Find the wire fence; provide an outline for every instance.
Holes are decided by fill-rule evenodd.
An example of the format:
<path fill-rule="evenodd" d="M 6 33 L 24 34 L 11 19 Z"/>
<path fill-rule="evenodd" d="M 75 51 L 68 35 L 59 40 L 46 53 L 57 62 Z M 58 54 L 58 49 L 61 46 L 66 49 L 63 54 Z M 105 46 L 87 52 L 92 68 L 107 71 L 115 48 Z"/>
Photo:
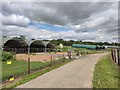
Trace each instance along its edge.
<path fill-rule="evenodd" d="M 6 81 L 9 82 L 14 81 L 14 79 L 20 76 L 24 76 L 28 74 L 30 74 L 37 71 L 37 70 L 41 70 L 45 68 L 47 68 L 53 66 L 57 64 L 63 63 L 67 61 L 71 60 L 77 57 L 85 54 L 85 55 L 89 53 L 84 51 L 78 53 L 77 51 L 77 53 L 73 52 L 73 53 L 69 51 L 70 52 L 60 52 L 44 53 L 38 53 L 41 51 L 40 48 L 33 48 L 30 50 L 37 50 L 36 53 L 30 54 L 25 54 L 29 51 L 28 50 L 27 48 L 10 48 L 7 50 L 4 51 L 16 52 L 15 54 L 15 58 L 17 58 L 17 55 L 20 56 L 20 59 L 11 60 L 5 61 L 2 62 L 2 72 L 3 70 L 2 75 L 3 73 L 2 77 L 2 81 Z M 48 49 L 47 49 L 48 51 L 50 50 Z M 23 56 L 23 60 L 22 58 Z"/>
<path fill-rule="evenodd" d="M 111 49 L 111 53 L 112 59 L 115 63 L 117 63 L 120 68 L 120 48 L 113 48 L 115 49 Z"/>
<path fill-rule="evenodd" d="M 20 77 L 20 76 L 24 76 L 28 74 L 30 74 L 37 71 L 37 70 L 41 70 L 45 68 L 48 68 L 57 64 L 63 63 L 70 60 L 72 59 L 68 57 L 72 57 L 70 56 L 66 53 L 65 54 L 63 53 L 57 54 L 59 53 L 50 54 L 46 53 L 48 54 L 44 53 L 45 54 L 31 55 L 29 57 L 29 54 L 26 61 L 24 60 L 11 60 L 2 62 L 2 72 L 3 70 L 2 75 L 2 81 L 7 82 L 15 81 L 13 80 Z M 46 60 L 42 61 L 40 57 L 44 55 L 49 56 Z M 33 61 L 31 56 L 34 56 L 39 57 L 37 58 L 41 61 Z"/>

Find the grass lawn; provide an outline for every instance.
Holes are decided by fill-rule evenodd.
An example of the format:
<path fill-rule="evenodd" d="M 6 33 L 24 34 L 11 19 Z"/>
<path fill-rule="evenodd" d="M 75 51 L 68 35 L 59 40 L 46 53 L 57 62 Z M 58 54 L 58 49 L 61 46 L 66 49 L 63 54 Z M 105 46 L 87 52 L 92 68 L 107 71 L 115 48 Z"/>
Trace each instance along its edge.
<path fill-rule="evenodd" d="M 12 64 L 8 65 L 6 62 L 2 62 L 2 79 L 3 81 L 7 79 L 9 79 L 7 78 L 11 75 L 17 76 L 18 75 L 22 75 L 27 73 L 27 64 L 28 66 L 27 61 L 20 61 L 14 60 L 13 59 Z M 49 63 L 47 62 L 31 62 L 31 70 L 33 70 L 43 68 L 46 66 L 48 66 Z"/>
<path fill-rule="evenodd" d="M 111 57 L 112 56 L 108 55 L 106 56 L 99 61 L 96 65 L 94 73 L 93 86 L 93 88 L 120 88 L 120 71 L 118 71 L 117 66 L 111 59 Z"/>
<path fill-rule="evenodd" d="M 27 74 L 28 69 L 27 65 L 28 65 L 27 61 L 20 61 L 14 60 L 13 59 L 12 64 L 8 65 L 6 62 L 2 62 L 2 81 L 4 81 L 8 79 L 10 75 L 16 76 L 23 75 Z M 38 70 L 36 69 L 41 69 L 50 65 L 52 63 L 50 62 L 31 62 L 31 71 Z M 53 64 L 59 63 L 64 61 L 66 59 L 62 59 L 54 61 L 53 61 L 52 65 Z"/>
<path fill-rule="evenodd" d="M 24 75 L 21 80 L 17 81 L 18 82 L 13 82 L 8 85 L 3 87 L 4 90 L 7 88 L 8 89 L 14 88 L 15 87 L 19 85 L 27 82 L 33 79 L 46 73 L 61 66 L 73 60 L 67 59 L 69 60 L 63 59 L 55 61 L 54 61 L 52 66 L 41 70 L 42 71 L 38 71 L 34 73 L 32 73 L 29 75 Z M 35 63 L 34 62 L 34 64 L 35 64 Z M 39 63 L 38 62 L 38 64 L 39 64 Z"/>

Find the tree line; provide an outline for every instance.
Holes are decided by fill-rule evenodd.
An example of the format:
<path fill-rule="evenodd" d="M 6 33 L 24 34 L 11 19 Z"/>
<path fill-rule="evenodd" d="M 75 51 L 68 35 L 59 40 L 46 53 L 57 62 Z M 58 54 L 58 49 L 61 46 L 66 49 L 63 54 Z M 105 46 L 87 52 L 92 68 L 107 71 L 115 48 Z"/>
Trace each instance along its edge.
<path fill-rule="evenodd" d="M 78 41 L 72 40 L 65 40 L 60 38 L 60 39 L 46 40 L 42 40 L 45 41 L 49 41 L 56 45 L 63 44 L 65 46 L 71 46 L 73 44 L 81 44 L 92 45 L 96 45 L 100 46 L 107 45 L 116 46 L 120 46 L 120 43 L 114 42 L 111 43 L 107 42 L 94 42 L 88 41 L 76 40 Z M 21 37 L 16 37 L 12 38 L 15 39 L 18 38 L 16 39 L 26 40 L 26 37 L 22 35 L 19 36 Z M 36 40 L 34 39 L 33 39 L 31 40 Z"/>
<path fill-rule="evenodd" d="M 114 42 L 111 43 L 107 42 L 96 42 L 84 41 L 80 41 L 82 40 L 78 41 L 70 40 L 67 41 L 63 39 L 55 39 L 57 40 L 54 39 L 50 41 L 52 42 L 56 45 L 58 45 L 62 43 L 63 45 L 67 46 L 71 46 L 73 44 L 81 44 L 92 45 L 96 45 L 100 46 L 107 45 L 116 46 L 120 46 L 120 43 Z"/>

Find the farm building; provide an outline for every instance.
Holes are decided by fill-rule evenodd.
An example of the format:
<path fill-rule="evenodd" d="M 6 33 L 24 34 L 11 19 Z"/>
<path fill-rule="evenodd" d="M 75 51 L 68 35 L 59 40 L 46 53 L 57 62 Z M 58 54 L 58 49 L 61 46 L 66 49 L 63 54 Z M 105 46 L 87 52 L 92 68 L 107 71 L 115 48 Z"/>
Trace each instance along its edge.
<path fill-rule="evenodd" d="M 23 53 L 27 53 L 28 51 L 28 46 L 27 42 L 18 38 L 13 38 L 15 39 L 11 39 L 6 42 L 3 46 L 3 50 L 6 51 L 10 52 Z M 35 53 L 40 52 L 44 52 L 45 50 L 45 46 L 43 42 L 43 41 L 38 40 L 34 40 L 30 45 L 30 52 L 34 52 Z M 54 50 L 55 46 L 53 43 L 49 42 L 46 46 L 46 51 L 51 51 L 52 52 Z"/>
<path fill-rule="evenodd" d="M 106 49 L 106 47 L 105 46 L 101 46 L 91 45 L 77 44 L 73 44 L 72 47 L 77 48 L 83 48 L 96 50 Z"/>

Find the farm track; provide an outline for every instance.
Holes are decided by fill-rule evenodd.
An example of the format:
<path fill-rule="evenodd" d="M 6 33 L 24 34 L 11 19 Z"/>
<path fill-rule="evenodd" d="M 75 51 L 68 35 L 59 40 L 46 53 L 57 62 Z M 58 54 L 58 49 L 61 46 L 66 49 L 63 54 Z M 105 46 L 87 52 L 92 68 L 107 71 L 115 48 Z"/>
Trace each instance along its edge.
<path fill-rule="evenodd" d="M 92 88 L 93 71 L 94 71 L 95 64 L 99 61 L 101 57 L 105 56 L 105 55 L 109 53 L 101 53 L 99 54 L 94 54 L 83 56 L 80 57 L 80 58 L 73 61 L 61 67 L 56 69 L 41 76 L 39 76 L 39 77 L 28 82 L 17 87 L 18 88 Z"/>

